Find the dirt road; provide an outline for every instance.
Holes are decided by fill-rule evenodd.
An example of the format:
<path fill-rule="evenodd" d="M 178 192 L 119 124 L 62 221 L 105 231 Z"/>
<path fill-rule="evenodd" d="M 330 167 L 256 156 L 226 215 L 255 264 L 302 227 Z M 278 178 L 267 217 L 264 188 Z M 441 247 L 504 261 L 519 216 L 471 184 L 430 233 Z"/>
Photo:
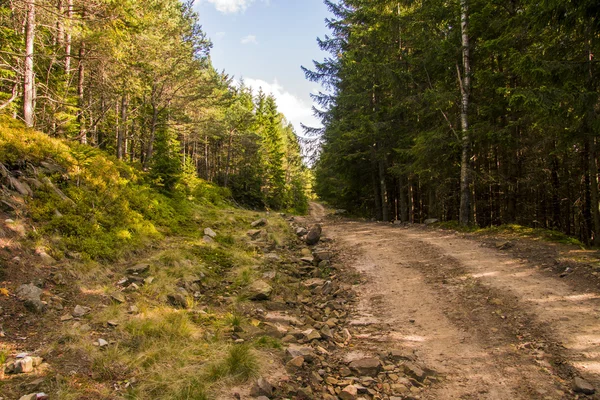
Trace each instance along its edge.
<path fill-rule="evenodd" d="M 600 295 L 571 288 L 565 281 L 544 274 L 537 265 L 514 258 L 502 251 L 483 247 L 476 241 L 461 238 L 456 234 L 415 227 L 410 228 L 373 223 L 325 220 L 325 233 L 334 240 L 344 263 L 362 273 L 366 279 L 355 288 L 361 298 L 351 323 L 364 343 L 356 351 L 376 353 L 389 348 L 400 348 L 413 350 L 419 361 L 439 374 L 440 380 L 417 394 L 422 399 L 568 399 L 583 395 L 572 392 L 574 377 L 582 377 L 600 389 Z M 318 218 L 323 211 L 313 206 L 311 217 Z"/>

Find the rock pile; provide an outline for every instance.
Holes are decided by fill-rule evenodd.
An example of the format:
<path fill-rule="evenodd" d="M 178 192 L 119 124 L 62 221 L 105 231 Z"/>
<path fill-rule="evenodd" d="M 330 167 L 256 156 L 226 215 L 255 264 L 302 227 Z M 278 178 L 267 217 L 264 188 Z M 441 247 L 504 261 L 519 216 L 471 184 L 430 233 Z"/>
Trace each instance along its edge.
<path fill-rule="evenodd" d="M 289 220 L 300 241 L 289 263 L 286 256 L 278 265 L 278 286 L 275 290 L 265 281 L 256 281 L 254 285 L 268 289 L 270 295 L 254 296 L 253 300 L 262 300 L 253 317 L 260 322 L 251 328 L 240 329 L 232 334 L 232 340 L 242 341 L 265 335 L 280 339 L 286 346 L 284 358 L 285 368 L 289 377 L 279 382 L 270 382 L 264 377 L 255 382 L 251 393 L 254 398 L 263 399 L 291 398 L 296 399 L 319 399 L 366 400 L 407 398 L 419 393 L 422 387 L 435 382 L 438 378 L 434 372 L 419 364 L 414 356 L 403 350 L 393 350 L 369 355 L 368 345 L 362 357 L 352 356 L 363 346 L 360 337 L 359 327 L 350 327 L 353 309 L 357 302 L 357 296 L 351 283 L 355 278 L 351 271 L 346 271 L 336 260 L 335 254 L 327 241 L 315 247 L 322 240 L 322 227 L 318 224 L 309 230 L 304 227 L 294 225 L 293 218 Z"/>

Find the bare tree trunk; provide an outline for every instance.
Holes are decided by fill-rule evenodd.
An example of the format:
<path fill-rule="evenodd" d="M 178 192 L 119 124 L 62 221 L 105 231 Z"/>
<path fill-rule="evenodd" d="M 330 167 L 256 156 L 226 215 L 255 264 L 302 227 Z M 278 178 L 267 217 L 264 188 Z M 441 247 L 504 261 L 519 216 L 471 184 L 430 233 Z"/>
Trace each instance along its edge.
<path fill-rule="evenodd" d="M 462 37 L 463 71 L 462 79 L 460 79 L 462 100 L 461 106 L 462 145 L 460 186 L 461 193 L 459 223 L 464 226 L 469 225 L 471 218 L 470 191 L 471 177 L 469 162 L 470 162 L 471 144 L 468 114 L 470 97 L 471 83 L 470 53 L 469 46 L 468 17 L 468 0 L 460 0 Z"/>
<path fill-rule="evenodd" d="M 124 158 L 126 150 L 125 149 L 125 138 L 127 130 L 127 124 L 126 126 L 127 116 L 127 98 L 124 94 L 121 99 L 120 116 L 120 124 L 118 129 L 117 138 L 117 157 L 120 161 Z"/>
<path fill-rule="evenodd" d="M 27 15 L 25 31 L 25 49 L 26 53 L 25 58 L 23 89 L 23 116 L 25 124 L 29 127 L 34 126 L 34 107 L 35 87 L 34 64 L 34 50 L 35 28 L 35 0 L 30 0 L 27 4 Z"/>
<path fill-rule="evenodd" d="M 407 178 L 403 175 L 399 175 L 399 192 L 400 214 L 400 220 L 403 222 L 408 222 L 409 216 L 409 205 L 408 207 L 409 199 L 408 201 L 409 195 L 409 186 L 407 183 Z"/>
<path fill-rule="evenodd" d="M 63 0 L 58 0 L 57 8 L 58 12 L 57 21 L 57 33 L 55 41 L 55 44 L 57 44 L 62 47 L 63 45 L 64 47 L 64 23 L 63 19 L 64 15 L 64 7 Z"/>
<path fill-rule="evenodd" d="M 385 165 L 384 160 L 379 160 L 378 165 L 379 180 L 379 184 L 381 196 L 382 221 L 387 222 L 390 220 L 389 215 L 389 207 L 387 199 L 387 186 L 385 176 Z"/>
<path fill-rule="evenodd" d="M 232 149 L 233 135 L 234 130 L 230 130 L 229 135 L 228 146 L 226 163 L 225 170 L 224 187 L 227 188 L 228 186 L 229 177 L 230 173 L 230 165 L 231 155 Z"/>
<path fill-rule="evenodd" d="M 71 66 L 72 39 L 71 31 L 70 27 L 72 23 L 73 11 L 73 0 L 67 0 L 67 13 L 68 29 L 66 29 L 65 42 L 65 71 L 67 75 L 70 74 Z"/>
<path fill-rule="evenodd" d="M 84 100 L 84 89 L 85 69 L 84 65 L 85 49 L 85 43 L 83 40 L 80 45 L 79 54 L 78 79 L 78 99 L 79 111 L 77 116 L 77 120 L 79 125 L 79 139 L 82 144 L 87 144 L 87 135 L 85 126 L 84 107 L 85 109 Z"/>
<path fill-rule="evenodd" d="M 148 169 L 151 159 L 153 155 L 153 151 L 154 141 L 155 141 L 158 122 L 158 109 L 154 103 L 152 106 L 153 111 L 151 125 L 150 134 L 150 138 L 149 138 L 146 152 L 146 156 L 144 162 L 144 169 Z"/>

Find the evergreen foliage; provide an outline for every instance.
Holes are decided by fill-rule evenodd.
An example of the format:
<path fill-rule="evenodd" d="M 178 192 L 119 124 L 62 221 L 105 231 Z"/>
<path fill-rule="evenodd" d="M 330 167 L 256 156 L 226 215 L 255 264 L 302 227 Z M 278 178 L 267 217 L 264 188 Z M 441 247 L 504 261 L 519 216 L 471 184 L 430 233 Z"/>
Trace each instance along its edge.
<path fill-rule="evenodd" d="M 600 243 L 597 140 L 600 130 L 597 55 L 600 29 L 595 2 L 513 1 L 508 3 L 475 0 L 453 1 L 326 0 L 334 17 L 326 23 L 333 33 L 318 42 L 332 56 L 305 70 L 308 79 L 322 83 L 328 91 L 314 96 L 321 108 L 316 111 L 326 125 L 317 140 L 322 143 L 316 167 L 316 191 L 323 200 L 354 212 L 379 219 L 421 222 L 430 217 L 445 221 L 458 220 L 461 202 L 461 164 L 466 167 L 469 220 L 478 227 L 514 223 L 532 227 L 554 229 L 576 236 L 584 242 Z M 466 16 L 470 87 L 464 88 L 465 70 L 461 15 Z M 464 99 L 461 88 L 467 90 L 467 131 L 460 118 Z M 467 150 L 466 164 L 461 161 L 462 151 Z"/>
<path fill-rule="evenodd" d="M 104 150 L 121 160 L 140 165 L 149 172 L 153 185 L 171 196 L 177 187 L 183 186 L 192 191 L 197 178 L 226 187 L 236 201 L 250 207 L 289 210 L 305 208 L 306 195 L 297 191 L 305 186 L 305 167 L 297 162 L 300 156 L 298 140 L 280 114 L 273 98 L 261 93 L 255 98 L 248 86 L 235 84 L 225 73 L 218 73 L 211 65 L 209 54 L 212 44 L 203 32 L 191 2 L 176 0 L 129 0 L 120 2 L 97 0 L 34 0 L 34 2 L 0 2 L 0 112 L 25 120 L 27 86 L 34 94 L 32 125 L 52 137 L 62 138 Z M 33 61 L 34 77 L 30 85 L 26 75 L 26 44 L 29 38 L 34 42 Z M 25 17 L 33 17 L 35 24 L 32 38 L 22 29 Z"/>

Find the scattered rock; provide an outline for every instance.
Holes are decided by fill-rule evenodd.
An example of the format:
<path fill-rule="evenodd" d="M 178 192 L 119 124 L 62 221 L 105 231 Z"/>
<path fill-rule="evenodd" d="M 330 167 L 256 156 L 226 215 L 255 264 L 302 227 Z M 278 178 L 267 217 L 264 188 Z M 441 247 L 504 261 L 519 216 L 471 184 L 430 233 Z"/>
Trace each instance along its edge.
<path fill-rule="evenodd" d="M 351 362 L 349 366 L 351 370 L 355 371 L 358 375 L 363 376 L 370 376 L 372 377 L 377 376 L 381 368 L 381 363 L 379 359 L 373 358 L 366 358 L 357 360 Z"/>
<path fill-rule="evenodd" d="M 44 291 L 32 283 L 26 285 L 22 285 L 17 289 L 16 293 L 18 298 L 23 301 L 26 308 L 31 312 L 40 313 L 44 311 L 46 307 L 45 303 L 41 301 L 40 297 Z"/>
<path fill-rule="evenodd" d="M 301 369 L 304 364 L 305 361 L 303 356 L 298 356 L 293 358 L 287 363 L 286 364 L 286 368 L 290 371 L 296 371 L 300 369 Z"/>
<path fill-rule="evenodd" d="M 315 245 L 320 241 L 322 233 L 322 228 L 320 224 L 316 224 L 318 225 L 313 226 L 308 233 L 305 240 L 307 245 Z"/>
<path fill-rule="evenodd" d="M 255 221 L 251 223 L 251 226 L 254 228 L 266 226 L 268 223 L 268 222 L 265 218 L 261 218 L 261 219 Z"/>
<path fill-rule="evenodd" d="M 298 227 L 297 229 L 296 227 L 295 234 L 299 237 L 301 237 L 307 234 L 308 234 L 308 230 L 306 228 L 302 227 Z"/>
<path fill-rule="evenodd" d="M 133 275 L 141 275 L 146 273 L 149 272 L 150 268 L 150 264 L 138 264 L 134 266 L 127 269 L 126 272 Z"/>
<path fill-rule="evenodd" d="M 315 329 L 312 329 L 312 328 L 303 332 L 304 338 L 309 341 L 322 339 L 322 337 L 320 333 Z"/>
<path fill-rule="evenodd" d="M 203 242 L 209 244 L 213 243 L 216 241 L 213 238 L 207 235 L 206 234 L 203 238 Z"/>
<path fill-rule="evenodd" d="M 53 265 L 57 262 L 54 258 L 47 254 L 47 253 L 44 248 L 38 247 L 40 248 L 36 248 L 35 253 L 41 258 L 43 263 L 50 265 Z"/>
<path fill-rule="evenodd" d="M 122 293 L 118 292 L 111 294 L 110 298 L 116 302 L 121 304 L 126 302 L 126 298 L 125 297 Z"/>
<path fill-rule="evenodd" d="M 72 314 L 73 317 L 78 318 L 82 317 L 89 313 L 91 310 L 91 308 L 79 305 L 76 305 Z"/>
<path fill-rule="evenodd" d="M 247 289 L 250 300 L 261 301 L 269 299 L 273 290 L 273 289 L 269 284 L 262 280 L 257 280 L 250 284 Z"/>
<path fill-rule="evenodd" d="M 311 347 L 302 346 L 291 344 L 286 350 L 286 354 L 289 358 L 293 359 L 300 356 L 304 358 L 304 361 L 311 362 L 315 359 L 316 355 Z"/>
<path fill-rule="evenodd" d="M 250 394 L 255 397 L 264 396 L 272 396 L 275 390 L 275 388 L 269 381 L 262 377 L 257 380 L 257 381 L 252 388 Z"/>
<path fill-rule="evenodd" d="M 439 222 L 439 219 L 433 218 L 429 218 L 431 219 L 427 219 L 424 221 L 425 225 L 429 225 Z"/>
<path fill-rule="evenodd" d="M 595 393 L 595 389 L 590 383 L 583 379 L 579 377 L 576 377 L 573 382 L 573 391 L 576 393 L 580 393 L 588 395 L 592 395 Z"/>
<path fill-rule="evenodd" d="M 217 235 L 215 231 L 210 228 L 205 228 L 204 231 L 204 235 L 207 236 L 208 236 L 214 239 Z"/>
<path fill-rule="evenodd" d="M 246 235 L 253 239 L 256 239 L 262 235 L 263 231 L 264 230 L 260 230 L 254 229 L 255 230 L 251 230 L 247 231 Z"/>
<path fill-rule="evenodd" d="M 356 400 L 358 395 L 358 391 L 357 387 L 353 385 L 350 385 L 345 387 L 342 391 L 339 396 L 342 400 Z"/>
<path fill-rule="evenodd" d="M 20 397 L 20 399 L 18 400 L 48 400 L 49 398 L 49 396 L 47 394 L 43 393 L 33 393 Z"/>
<path fill-rule="evenodd" d="M 174 293 L 167 295 L 167 300 L 169 304 L 176 308 L 185 309 L 189 308 L 188 307 L 188 302 L 186 296 L 182 293 Z"/>
<path fill-rule="evenodd" d="M 34 369 L 34 360 L 32 357 L 26 356 L 27 357 L 20 358 L 15 361 L 14 366 L 14 372 L 18 374 L 25 373 L 29 373 L 33 371 Z"/>
<path fill-rule="evenodd" d="M 404 372 L 407 376 L 408 376 L 413 378 L 420 382 L 423 382 L 427 376 L 427 372 L 425 371 L 417 365 L 411 362 L 407 362 L 402 365 Z"/>
<path fill-rule="evenodd" d="M 498 250 L 505 250 L 510 248 L 513 247 L 513 243 L 512 243 L 509 241 L 502 241 L 496 243 L 495 246 Z"/>
<path fill-rule="evenodd" d="M 99 338 L 95 344 L 101 348 L 105 348 L 105 347 L 109 346 L 109 342 L 105 340 L 100 338 L 100 340 Z"/>

